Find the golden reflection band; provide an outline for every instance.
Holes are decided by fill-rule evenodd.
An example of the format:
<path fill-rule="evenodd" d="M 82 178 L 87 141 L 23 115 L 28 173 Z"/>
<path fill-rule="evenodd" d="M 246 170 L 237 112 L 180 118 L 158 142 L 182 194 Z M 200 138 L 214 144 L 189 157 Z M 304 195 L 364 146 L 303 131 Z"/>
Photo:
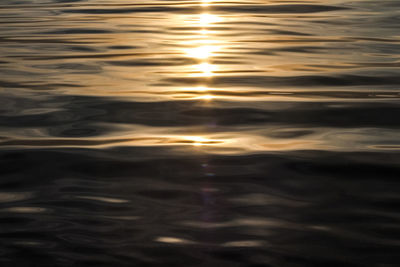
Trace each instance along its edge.
<path fill-rule="evenodd" d="M 193 36 L 193 40 L 187 41 L 188 48 L 184 51 L 186 56 L 195 60 L 198 63 L 191 66 L 192 71 L 189 73 L 189 77 L 203 77 L 205 80 L 204 84 L 198 87 L 192 88 L 190 90 L 201 93 L 201 95 L 195 97 L 195 99 L 210 100 L 216 97 L 207 91 L 209 88 L 205 85 L 207 80 L 214 76 L 218 69 L 217 65 L 212 63 L 212 59 L 221 48 L 220 42 L 212 37 L 212 25 L 222 21 L 222 18 L 216 15 L 209 13 L 207 7 L 211 4 L 211 0 L 204 0 L 201 2 L 202 12 L 193 22 L 193 26 L 199 29 L 198 34 Z"/>
<path fill-rule="evenodd" d="M 213 58 L 221 49 L 220 41 L 213 37 L 213 31 L 212 30 L 213 24 L 221 22 L 223 19 L 216 15 L 210 14 L 208 8 L 212 1 L 210 0 L 203 0 L 201 3 L 202 9 L 202 13 L 186 23 L 194 28 L 198 28 L 190 39 L 184 42 L 184 46 L 189 47 L 184 50 L 185 56 L 193 59 L 197 63 L 190 66 L 191 70 L 188 75 L 190 77 L 195 77 L 204 78 L 204 84 L 191 88 L 184 88 L 185 91 L 189 90 L 196 93 L 196 96 L 190 99 L 196 99 L 206 101 L 210 101 L 215 97 L 210 93 L 210 88 L 206 86 L 208 80 L 213 77 L 218 69 L 216 65 L 211 62 Z M 202 136 L 181 136 L 185 143 L 187 143 L 197 147 L 220 144 L 224 142 L 223 140 L 210 139 Z"/>

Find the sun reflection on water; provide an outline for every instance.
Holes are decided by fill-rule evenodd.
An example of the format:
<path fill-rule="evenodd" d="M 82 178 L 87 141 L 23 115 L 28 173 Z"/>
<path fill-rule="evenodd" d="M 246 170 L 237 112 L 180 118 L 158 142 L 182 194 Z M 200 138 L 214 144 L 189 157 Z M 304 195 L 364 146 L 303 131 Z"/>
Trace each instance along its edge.
<path fill-rule="evenodd" d="M 217 66 L 213 65 L 209 63 L 202 63 L 200 64 L 195 66 L 196 70 L 201 73 L 197 73 L 194 75 L 192 76 L 203 77 L 212 77 L 214 72 L 217 70 Z"/>
<path fill-rule="evenodd" d="M 216 98 L 216 96 L 209 94 L 205 95 L 204 95 L 194 98 L 196 99 L 207 100 L 211 100 L 215 98 Z"/>
<path fill-rule="evenodd" d="M 202 13 L 201 15 L 200 13 L 199 22 L 200 26 L 205 27 L 211 26 L 211 24 L 219 22 L 221 22 L 224 20 L 221 17 L 213 14 L 206 13 Z"/>
<path fill-rule="evenodd" d="M 189 58 L 194 59 L 196 63 L 188 67 L 189 70 L 187 75 L 190 77 L 197 77 L 204 79 L 204 83 L 196 87 L 182 89 L 185 93 L 180 96 L 189 99 L 202 101 L 202 102 L 211 104 L 211 101 L 217 97 L 212 94 L 213 90 L 206 85 L 215 75 L 219 68 L 216 64 L 213 64 L 213 58 L 217 57 L 223 48 L 221 42 L 223 42 L 214 35 L 219 31 L 212 30 L 214 25 L 223 21 L 222 17 L 214 14 L 210 14 L 208 6 L 209 7 L 213 1 L 209 0 L 201 0 L 202 12 L 194 18 L 192 16 L 189 22 L 190 26 L 197 30 L 192 31 L 191 36 L 186 36 L 185 41 L 181 44 L 185 47 L 183 50 L 184 55 Z M 201 147 L 205 149 L 210 146 L 226 145 L 226 139 L 214 139 L 206 138 L 208 125 L 205 125 L 204 131 L 201 132 L 201 136 L 180 136 L 176 142 L 180 144 L 190 145 L 196 147 Z"/>
<path fill-rule="evenodd" d="M 202 45 L 197 47 L 188 49 L 187 51 L 187 55 L 190 57 L 198 59 L 207 59 L 213 56 L 213 53 L 217 51 L 218 49 L 218 47 L 217 46 L 209 45 Z"/>
<path fill-rule="evenodd" d="M 211 139 L 206 138 L 201 136 L 184 136 L 183 138 L 188 141 L 194 146 L 202 146 L 219 144 L 223 143 L 223 140 Z"/>
<path fill-rule="evenodd" d="M 186 41 L 185 44 L 191 46 L 184 50 L 186 56 L 190 58 L 195 59 L 198 63 L 190 66 L 191 71 L 189 73 L 189 77 L 202 77 L 209 79 L 213 77 L 218 70 L 218 66 L 212 63 L 212 59 L 218 55 L 222 48 L 219 41 L 213 36 L 213 32 L 208 29 L 212 28 L 213 24 L 218 23 L 223 21 L 222 17 L 209 13 L 207 7 L 211 4 L 210 0 L 206 0 L 201 2 L 202 3 L 203 11 L 197 18 L 192 21 L 194 27 L 198 27 L 201 28 L 192 35 L 190 41 Z M 208 100 L 216 98 L 209 93 L 195 97 L 195 99 Z M 205 91 L 205 89 L 197 91 Z M 204 83 L 207 83 L 206 79 Z"/>
<path fill-rule="evenodd" d="M 202 1 L 201 5 L 204 7 L 205 7 L 209 6 L 212 1 L 213 0 L 202 0 L 201 3 Z"/>

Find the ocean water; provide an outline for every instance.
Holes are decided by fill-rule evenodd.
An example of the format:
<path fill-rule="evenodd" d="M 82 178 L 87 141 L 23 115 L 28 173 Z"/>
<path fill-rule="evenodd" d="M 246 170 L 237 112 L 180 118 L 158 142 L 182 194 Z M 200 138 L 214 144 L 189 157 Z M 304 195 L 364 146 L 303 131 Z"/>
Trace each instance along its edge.
<path fill-rule="evenodd" d="M 319 267 L 391 267 L 400 266 L 400 130 L 400 0 L 241 0 L 199 1 L 169 0 L 1 0 L 0 5 L 0 266 L 118 266 Z"/>

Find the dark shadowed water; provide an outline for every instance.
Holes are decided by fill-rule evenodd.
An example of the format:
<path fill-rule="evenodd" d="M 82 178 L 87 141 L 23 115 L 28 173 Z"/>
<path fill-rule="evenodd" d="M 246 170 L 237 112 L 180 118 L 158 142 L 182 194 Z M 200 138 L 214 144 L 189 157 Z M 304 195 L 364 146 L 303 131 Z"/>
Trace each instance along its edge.
<path fill-rule="evenodd" d="M 0 0 L 0 266 L 71 266 L 272 267 L 400 267 L 400 0 L 241 0 L 200 1 L 157 0 Z"/>

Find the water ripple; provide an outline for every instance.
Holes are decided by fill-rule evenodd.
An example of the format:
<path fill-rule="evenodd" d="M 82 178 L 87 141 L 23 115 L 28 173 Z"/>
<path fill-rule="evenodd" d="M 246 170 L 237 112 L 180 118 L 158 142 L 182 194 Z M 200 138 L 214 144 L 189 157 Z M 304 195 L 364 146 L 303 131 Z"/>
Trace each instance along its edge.
<path fill-rule="evenodd" d="M 288 267 L 313 266 L 390 267 L 399 265 L 399 153 L 400 100 L 399 84 L 400 46 L 398 1 L 332 0 L 272 1 L 254 0 L 190 0 L 178 1 L 146 0 L 138 2 L 115 0 L 3 0 L 0 4 L 0 220 L 0 266 L 205 266 Z"/>

